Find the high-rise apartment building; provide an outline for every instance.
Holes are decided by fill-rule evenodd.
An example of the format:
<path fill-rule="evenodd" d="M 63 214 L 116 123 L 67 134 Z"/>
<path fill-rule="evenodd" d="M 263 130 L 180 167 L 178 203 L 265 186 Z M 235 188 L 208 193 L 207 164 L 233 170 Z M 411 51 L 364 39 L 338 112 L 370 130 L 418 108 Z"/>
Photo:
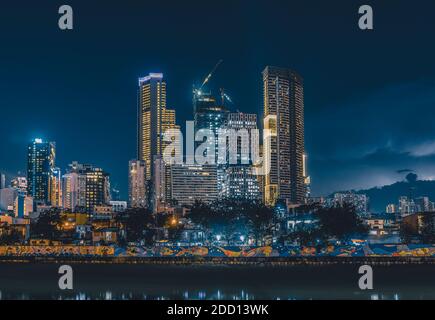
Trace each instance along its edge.
<path fill-rule="evenodd" d="M 78 207 L 83 208 L 88 212 L 92 213 L 95 207 L 108 204 L 111 200 L 110 191 L 110 184 L 109 175 L 101 169 L 88 164 L 80 164 L 77 162 L 73 162 L 70 166 L 69 172 L 63 176 L 63 197 L 64 207 L 75 211 Z"/>
<path fill-rule="evenodd" d="M 131 160 L 129 163 L 129 203 L 130 207 L 135 208 L 147 207 L 147 194 L 146 171 L 146 162 L 139 160 Z"/>
<path fill-rule="evenodd" d="M 86 180 L 83 176 L 81 176 L 76 172 L 70 172 L 63 175 L 62 180 L 62 197 L 63 207 L 70 210 L 75 211 L 76 207 L 85 207 L 85 191 L 84 193 Z"/>
<path fill-rule="evenodd" d="M 51 186 L 50 188 L 52 174 L 55 167 L 55 143 L 51 142 L 45 142 L 40 139 L 36 139 L 28 145 L 27 177 L 28 185 L 28 195 L 32 197 L 37 202 L 41 202 L 47 204 L 51 204 Z"/>
<path fill-rule="evenodd" d="M 304 98 L 303 81 L 302 77 L 290 69 L 267 66 L 262 73 L 263 77 L 264 103 L 264 115 L 265 129 L 270 129 L 274 134 L 269 143 L 264 143 L 264 153 L 269 153 L 271 169 L 269 173 L 265 176 L 264 197 L 267 204 L 275 204 L 277 200 L 282 200 L 289 201 L 293 203 L 303 203 L 305 196 L 304 172 L 303 168 L 304 142 Z"/>
<path fill-rule="evenodd" d="M 153 161 L 155 156 L 162 156 L 165 148 L 169 143 L 163 141 L 165 131 L 169 129 L 180 129 L 176 124 L 175 110 L 166 109 L 166 83 L 163 79 L 163 74 L 159 73 L 151 73 L 147 76 L 139 79 L 138 108 L 138 159 L 146 162 L 146 170 L 147 180 L 151 180 Z"/>

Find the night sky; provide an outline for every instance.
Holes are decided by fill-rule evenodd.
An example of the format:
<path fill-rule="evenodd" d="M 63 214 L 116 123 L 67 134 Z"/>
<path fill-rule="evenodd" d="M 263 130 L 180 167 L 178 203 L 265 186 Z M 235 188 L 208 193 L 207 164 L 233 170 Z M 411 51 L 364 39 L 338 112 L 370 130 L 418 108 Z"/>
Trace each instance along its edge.
<path fill-rule="evenodd" d="M 1 1 L 0 10 L 0 170 L 10 176 L 26 170 L 26 146 L 32 138 L 40 137 L 57 143 L 57 165 L 64 170 L 71 161 L 75 160 L 100 166 L 110 173 L 112 185 L 121 189 L 122 198 L 127 199 L 128 161 L 136 156 L 136 100 L 137 78 L 152 72 L 163 72 L 167 81 L 168 107 L 176 109 L 178 125 L 192 119 L 192 85 L 201 81 L 219 59 L 225 60 L 211 80 L 210 88 L 216 91 L 223 86 L 235 102 L 234 109 L 262 114 L 262 86 L 261 71 L 267 64 L 292 68 L 301 74 L 305 81 L 305 134 L 313 193 L 317 195 L 350 188 L 361 188 L 387 184 L 403 179 L 406 172 L 413 170 L 423 179 L 435 179 L 435 4 L 434 0 L 404 1 L 395 0 L 365 1 L 270 1 L 188 1 L 30 1 Z M 74 30 L 65 32 L 57 29 L 58 9 L 61 4 L 70 4 L 74 10 Z M 370 3 L 374 10 L 374 31 L 361 31 L 358 27 L 358 7 Z"/>

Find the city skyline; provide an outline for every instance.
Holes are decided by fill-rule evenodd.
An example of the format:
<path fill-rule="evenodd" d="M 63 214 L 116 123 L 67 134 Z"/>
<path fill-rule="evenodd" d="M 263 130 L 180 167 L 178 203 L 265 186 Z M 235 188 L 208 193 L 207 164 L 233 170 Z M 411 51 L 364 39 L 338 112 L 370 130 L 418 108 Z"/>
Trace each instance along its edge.
<path fill-rule="evenodd" d="M 435 52 L 433 45 L 424 41 L 423 31 L 434 24 L 424 12 L 430 12 L 433 4 L 421 4 L 417 15 L 409 15 L 407 6 L 399 3 L 393 8 L 379 4 L 376 11 L 384 18 L 377 24 L 377 33 L 369 37 L 358 32 L 351 15 L 341 18 L 340 13 L 356 11 L 351 4 L 332 9 L 322 5 L 314 8 L 314 14 L 302 5 L 282 4 L 282 11 L 290 17 L 279 25 L 283 28 L 297 30 L 298 24 L 305 29 L 299 33 L 293 32 L 292 42 L 300 44 L 297 48 L 287 41 L 278 42 L 279 34 L 270 34 L 267 20 L 259 22 L 270 10 L 261 3 L 254 5 L 250 13 L 243 16 L 242 25 L 253 33 L 242 37 L 235 27 L 237 18 L 244 11 L 241 3 L 224 8 L 235 15 L 226 24 L 219 29 L 205 22 L 206 28 L 193 41 L 188 37 L 175 38 L 170 34 L 181 18 L 176 18 L 155 34 L 136 29 L 142 19 L 153 19 L 148 12 L 162 13 L 163 8 L 156 5 L 140 10 L 123 9 L 125 14 L 133 14 L 132 19 L 118 18 L 114 24 L 106 20 L 107 33 L 90 25 L 97 17 L 92 15 L 93 5 L 74 4 L 78 19 L 84 22 L 68 37 L 51 28 L 50 18 L 31 31 L 18 25 L 4 41 L 12 45 L 19 39 L 26 39 L 35 51 L 34 58 L 26 59 L 27 53 L 6 50 L 0 54 L 5 62 L 11 55 L 23 62 L 21 67 L 2 66 L 2 76 L 0 80 L 2 117 L 6 123 L 19 123 L 20 126 L 2 125 L 0 146 L 1 150 L 0 171 L 6 171 L 9 178 L 19 170 L 25 175 L 25 147 L 32 138 L 40 137 L 57 143 L 58 166 L 64 170 L 72 160 L 95 164 L 111 173 L 112 185 L 122 190 L 122 198 L 127 200 L 128 180 L 127 163 L 136 155 L 136 80 L 150 72 L 163 72 L 168 79 L 168 108 L 177 110 L 177 125 L 192 119 L 191 85 L 199 82 L 220 58 L 224 60 L 210 85 L 215 93 L 223 86 L 235 103 L 235 108 L 262 116 L 261 72 L 265 65 L 277 65 L 294 69 L 304 77 L 306 95 L 306 140 L 313 195 L 325 194 L 335 191 L 386 184 L 403 179 L 398 170 L 415 170 L 422 179 L 430 179 L 434 170 L 434 129 L 429 117 L 421 116 L 431 111 L 435 98 L 433 94 L 435 68 L 430 58 Z M 316 18 L 316 25 L 325 24 L 334 30 L 336 39 L 326 43 L 322 38 L 328 33 L 308 26 Z M 186 4 L 178 9 L 188 17 L 195 16 L 206 22 L 202 9 Z M 78 59 L 67 49 L 85 44 L 90 54 L 86 59 Z M 146 36 L 163 46 L 150 52 L 148 44 L 137 44 L 134 37 Z M 49 13 L 49 5 L 35 6 L 36 16 L 28 15 L 29 24 Z M 421 43 L 427 43 L 412 67 L 402 62 L 414 54 L 412 48 L 421 47 Z M 5 12 L 18 12 L 12 4 L 1 13 L 1 22 L 9 27 L 15 13 L 2 17 Z M 110 2 L 102 10 L 102 16 L 113 18 L 118 6 Z M 229 47 L 208 45 L 208 39 L 221 35 Z M 18 95 L 16 89 L 25 78 L 28 85 L 28 95 Z M 392 28 L 396 29 L 388 45 L 380 41 Z M 121 44 L 121 48 L 102 53 L 101 48 L 111 48 L 111 42 Z M 267 39 L 278 46 L 267 51 L 262 44 Z M 400 17 L 415 23 L 404 25 L 398 22 Z M 193 25 L 183 25 L 184 31 L 193 31 Z M 214 8 L 217 17 L 223 8 Z M 420 126 L 406 126 L 417 121 Z M 322 49 L 323 55 L 312 55 Z"/>

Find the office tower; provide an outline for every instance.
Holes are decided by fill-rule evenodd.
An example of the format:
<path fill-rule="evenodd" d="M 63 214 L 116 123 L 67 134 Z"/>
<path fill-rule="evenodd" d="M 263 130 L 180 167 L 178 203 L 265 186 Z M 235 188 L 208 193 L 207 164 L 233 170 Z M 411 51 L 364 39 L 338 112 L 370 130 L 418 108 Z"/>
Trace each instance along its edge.
<path fill-rule="evenodd" d="M 147 194 L 146 171 L 146 162 L 139 160 L 131 160 L 129 163 L 129 203 L 130 207 L 135 208 L 147 207 Z"/>
<path fill-rule="evenodd" d="M 27 179 L 28 183 L 28 195 L 33 197 L 34 201 L 46 204 L 50 204 L 51 198 L 50 187 L 52 172 L 55 166 L 55 143 L 51 142 L 45 142 L 40 139 L 36 139 L 28 145 Z"/>
<path fill-rule="evenodd" d="M 11 180 L 11 187 L 16 189 L 20 191 L 27 192 L 28 188 L 28 184 L 27 179 L 26 177 L 16 177 Z"/>
<path fill-rule="evenodd" d="M 304 175 L 303 170 L 304 140 L 304 104 L 303 81 L 302 77 L 295 72 L 289 69 L 268 66 L 263 70 L 264 112 L 265 129 L 269 129 L 275 133 L 277 137 L 272 137 L 270 143 L 265 143 L 265 147 L 264 152 L 270 153 L 271 171 L 265 178 L 265 199 L 266 203 L 271 205 L 275 204 L 277 200 L 282 200 L 289 201 L 293 203 L 303 203 L 305 195 Z"/>
<path fill-rule="evenodd" d="M 6 186 L 6 178 L 5 174 L 1 173 L 0 174 L 0 189 L 4 189 Z"/>
<path fill-rule="evenodd" d="M 215 165 L 186 165 L 175 165 L 171 166 L 172 186 L 172 199 L 177 202 L 178 205 L 183 206 L 193 205 L 196 200 L 208 203 L 212 202 L 218 198 L 217 181 L 217 171 Z"/>
<path fill-rule="evenodd" d="M 64 206 L 69 209 L 76 210 L 80 207 L 84 208 L 89 213 L 93 213 L 94 207 L 108 204 L 111 200 L 110 193 L 110 184 L 109 175 L 101 169 L 88 164 L 80 164 L 77 162 L 73 162 L 70 166 L 69 172 L 63 176 L 64 184 L 63 192 Z"/>
<path fill-rule="evenodd" d="M 239 113 L 228 113 L 223 129 L 228 130 L 227 134 L 231 132 L 234 136 L 227 141 L 225 164 L 218 164 L 218 189 L 221 197 L 224 198 L 238 200 L 261 200 L 261 195 L 258 178 L 253 172 L 253 163 L 251 157 L 251 149 L 257 149 L 254 154 L 259 154 L 258 145 L 252 144 L 251 138 L 252 130 L 257 130 L 257 118 L 256 114 Z M 230 153 L 236 153 L 237 163 L 232 165 L 230 162 Z M 232 148 L 230 139 L 235 140 Z"/>

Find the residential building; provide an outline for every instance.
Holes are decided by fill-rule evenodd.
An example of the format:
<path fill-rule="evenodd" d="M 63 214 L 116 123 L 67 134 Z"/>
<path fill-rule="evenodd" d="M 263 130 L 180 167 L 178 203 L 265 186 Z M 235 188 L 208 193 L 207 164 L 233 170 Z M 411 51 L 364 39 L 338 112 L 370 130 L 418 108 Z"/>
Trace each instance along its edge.
<path fill-rule="evenodd" d="M 302 77 L 290 69 L 267 66 L 263 72 L 264 110 L 265 129 L 269 129 L 273 134 L 268 142 L 266 135 L 264 139 L 264 152 L 270 155 L 271 170 L 265 177 L 264 197 L 267 204 L 273 205 L 279 200 L 289 201 L 295 203 L 303 203 L 306 195 L 306 190 L 304 174 L 304 161 L 303 157 L 305 152 L 304 143 L 304 93 Z"/>
<path fill-rule="evenodd" d="M 133 208 L 147 207 L 148 200 L 147 199 L 146 164 L 146 162 L 142 160 L 131 160 L 129 163 L 129 206 Z"/>

